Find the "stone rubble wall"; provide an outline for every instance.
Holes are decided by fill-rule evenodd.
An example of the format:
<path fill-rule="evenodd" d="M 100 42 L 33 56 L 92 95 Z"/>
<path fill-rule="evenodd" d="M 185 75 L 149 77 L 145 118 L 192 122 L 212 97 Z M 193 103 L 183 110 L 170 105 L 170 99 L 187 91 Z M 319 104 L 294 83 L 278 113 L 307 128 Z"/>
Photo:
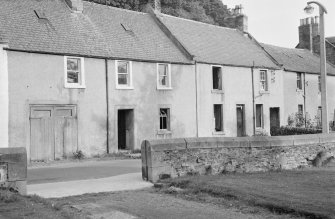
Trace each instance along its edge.
<path fill-rule="evenodd" d="M 253 137 L 231 138 L 226 137 L 220 138 L 198 138 L 147 140 L 143 141 L 142 146 L 142 173 L 143 179 L 153 182 L 165 177 L 176 177 L 195 174 L 218 174 L 228 172 L 252 172 L 282 170 L 286 170 L 309 166 L 320 151 L 324 151 L 329 153 L 335 157 L 335 134 L 316 134 L 314 135 L 284 136 L 266 137 Z"/>

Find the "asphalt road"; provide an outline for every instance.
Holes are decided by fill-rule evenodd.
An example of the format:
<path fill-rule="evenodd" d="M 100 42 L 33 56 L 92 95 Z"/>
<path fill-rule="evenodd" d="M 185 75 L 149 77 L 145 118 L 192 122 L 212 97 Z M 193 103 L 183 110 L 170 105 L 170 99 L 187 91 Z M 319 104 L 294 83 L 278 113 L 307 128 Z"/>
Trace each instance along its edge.
<path fill-rule="evenodd" d="M 98 161 L 87 161 L 68 163 L 60 164 L 56 164 L 51 166 L 39 167 L 28 167 L 28 185 L 35 184 L 47 183 L 62 182 L 79 180 L 94 179 L 104 178 L 109 177 L 131 173 L 137 173 L 141 172 L 141 160 L 136 159 L 132 160 L 120 160 Z"/>

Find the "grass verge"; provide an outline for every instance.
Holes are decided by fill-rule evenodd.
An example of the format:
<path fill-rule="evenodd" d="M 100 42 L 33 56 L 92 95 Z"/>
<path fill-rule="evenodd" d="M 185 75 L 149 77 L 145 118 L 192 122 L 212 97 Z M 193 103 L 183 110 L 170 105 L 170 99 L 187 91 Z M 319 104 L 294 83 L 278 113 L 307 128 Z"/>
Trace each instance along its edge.
<path fill-rule="evenodd" d="M 219 197 L 230 200 L 237 200 L 245 203 L 251 206 L 257 206 L 268 209 L 279 214 L 286 214 L 299 215 L 308 218 L 321 218 L 326 219 L 335 218 L 335 170 L 323 169 L 325 170 L 307 170 L 244 174 L 229 174 L 214 176 L 190 176 L 167 180 L 164 181 L 169 187 L 172 186 L 184 189 L 184 194 L 199 196 L 199 194 L 207 194 L 212 197 Z"/>
<path fill-rule="evenodd" d="M 0 189 L 0 218 L 13 219 L 21 219 L 19 218 L 30 219 L 42 218 L 45 219 L 72 219 L 82 218 L 82 215 L 72 209 L 64 209 L 61 204 L 55 203 L 48 200 L 35 195 L 31 196 L 22 196 L 15 192 L 10 191 L 7 189 Z"/>

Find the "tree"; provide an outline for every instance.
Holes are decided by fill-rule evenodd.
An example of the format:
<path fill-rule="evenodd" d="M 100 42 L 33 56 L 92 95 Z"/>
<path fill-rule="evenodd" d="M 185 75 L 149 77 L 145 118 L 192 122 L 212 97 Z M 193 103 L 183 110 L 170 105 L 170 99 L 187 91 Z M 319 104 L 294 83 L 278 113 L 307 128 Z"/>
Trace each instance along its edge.
<path fill-rule="evenodd" d="M 222 26 L 226 26 L 225 18 L 231 16 L 228 8 L 219 0 L 161 0 L 161 9 L 163 13 L 175 16 L 198 21 L 206 23 L 214 24 Z M 122 8 L 130 10 L 139 11 L 147 4 L 148 4 L 149 0 L 86 0 L 115 7 Z"/>

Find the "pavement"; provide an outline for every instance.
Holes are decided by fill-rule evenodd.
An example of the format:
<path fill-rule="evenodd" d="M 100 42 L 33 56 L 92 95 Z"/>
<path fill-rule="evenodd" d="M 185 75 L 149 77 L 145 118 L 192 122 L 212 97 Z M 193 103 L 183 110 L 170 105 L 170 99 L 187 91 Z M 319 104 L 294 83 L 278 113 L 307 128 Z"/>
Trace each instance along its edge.
<path fill-rule="evenodd" d="M 88 161 L 61 163 L 55 163 L 51 165 L 43 166 L 34 166 L 28 167 L 28 174 L 27 191 L 29 195 L 35 194 L 45 198 L 57 198 L 84 194 L 87 193 L 94 193 L 115 191 L 134 190 L 152 187 L 151 183 L 142 180 L 141 171 L 141 160 L 111 160 L 103 161 L 89 160 Z"/>

